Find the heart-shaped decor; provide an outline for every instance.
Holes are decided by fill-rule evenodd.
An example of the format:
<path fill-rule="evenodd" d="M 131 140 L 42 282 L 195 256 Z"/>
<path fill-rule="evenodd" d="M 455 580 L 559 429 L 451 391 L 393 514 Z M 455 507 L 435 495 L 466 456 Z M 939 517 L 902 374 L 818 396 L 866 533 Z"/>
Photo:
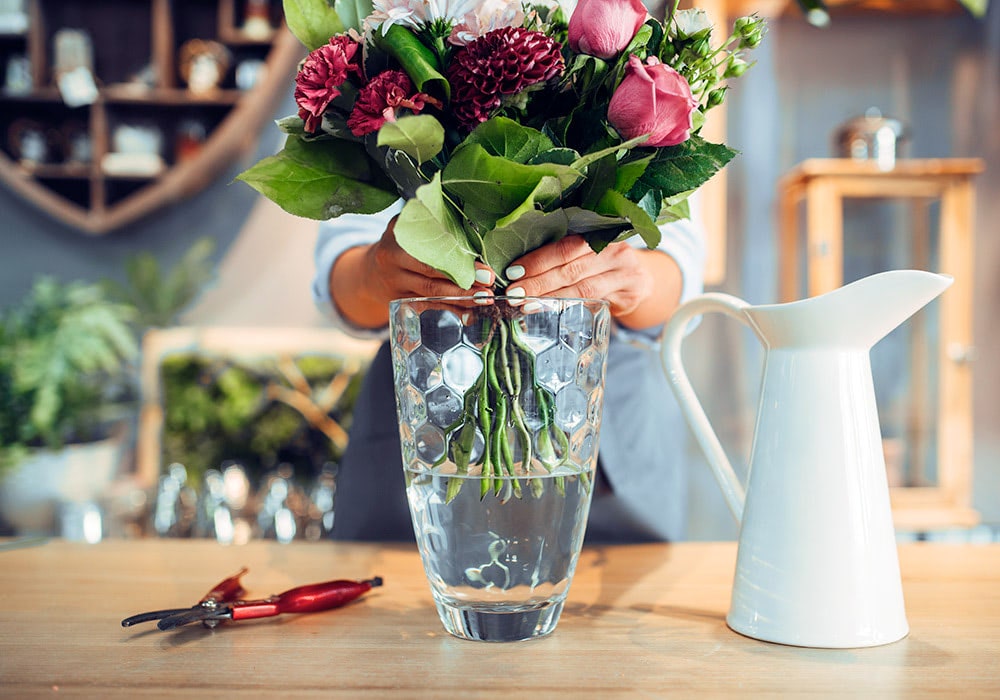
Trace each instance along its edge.
<path fill-rule="evenodd" d="M 22 9 L 0 10 L 0 60 L 5 68 L 0 101 L 0 178 L 16 193 L 72 227 L 89 234 L 104 234 L 201 191 L 256 144 L 258 134 L 288 89 L 296 65 L 305 49 L 283 25 L 280 0 L 94 0 L 85 4 L 67 0 L 27 0 Z"/>

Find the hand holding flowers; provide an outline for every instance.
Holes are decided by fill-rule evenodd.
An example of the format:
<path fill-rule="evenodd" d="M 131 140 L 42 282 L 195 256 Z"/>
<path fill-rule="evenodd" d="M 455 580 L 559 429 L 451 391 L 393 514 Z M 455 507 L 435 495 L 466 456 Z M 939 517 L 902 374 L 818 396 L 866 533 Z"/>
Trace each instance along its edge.
<path fill-rule="evenodd" d="M 286 1 L 287 24 L 312 49 L 295 80 L 299 113 L 278 123 L 289 134 L 284 151 L 251 167 L 239 177 L 293 214 L 323 220 L 346 212 L 375 213 L 401 196 L 407 201 L 396 225 L 396 241 L 412 256 L 444 273 L 463 289 L 471 288 L 477 261 L 501 272 L 518 256 L 570 233 L 580 234 L 595 251 L 637 234 L 652 248 L 659 241 L 659 224 L 687 216 L 686 198 L 734 156 L 733 150 L 698 137 L 706 111 L 724 101 L 726 79 L 740 75 L 748 67 L 743 54 L 760 42 L 764 24 L 754 16 L 738 19 L 729 38 L 713 48 L 711 27 L 702 11 L 671 9 L 665 23 L 650 18 L 639 0 L 582 0 L 568 19 L 559 5 L 524 5 L 516 0 L 389 0 L 338 2 L 334 11 L 325 0 Z"/>
<path fill-rule="evenodd" d="M 687 217 L 687 198 L 735 155 L 727 146 L 706 142 L 698 134 L 708 110 L 724 101 L 727 79 L 740 76 L 747 66 L 743 53 L 760 42 L 764 24 L 755 17 L 740 18 L 725 41 L 713 46 L 711 27 L 702 11 L 671 8 L 665 23 L 650 18 L 639 0 L 581 0 L 568 20 L 559 4 L 528 5 L 516 0 L 389 0 L 337 2 L 333 10 L 325 0 L 285 0 L 287 24 L 311 50 L 295 79 L 298 114 L 278 122 L 288 136 L 284 150 L 247 170 L 239 177 L 293 214 L 318 219 L 379 212 L 401 196 L 406 204 L 381 243 L 368 251 L 402 273 L 388 282 L 390 295 L 432 289 L 445 277 L 464 290 L 492 283 L 497 290 L 565 295 L 565 289 L 581 289 L 581 279 L 562 280 L 568 268 L 545 258 L 554 252 L 568 260 L 611 248 L 588 268 L 594 274 L 635 272 L 634 248 L 617 245 L 637 234 L 650 249 L 659 245 L 661 224 Z M 484 378 L 466 393 L 461 417 L 445 434 L 459 474 L 468 469 L 466 443 L 474 433 L 515 435 L 520 449 L 489 439 L 481 463 L 484 474 L 513 475 L 517 452 L 550 468 L 559 464 L 566 438 L 551 420 L 555 396 L 536 382 L 532 352 L 497 305 L 498 331 L 486 340 Z M 543 450 L 538 450 L 523 416 L 521 388 L 545 409 Z M 516 284 L 505 276 L 512 260 L 538 260 L 540 271 Z M 630 314 L 630 291 L 592 287 L 594 295 L 615 299 L 617 315 Z"/>

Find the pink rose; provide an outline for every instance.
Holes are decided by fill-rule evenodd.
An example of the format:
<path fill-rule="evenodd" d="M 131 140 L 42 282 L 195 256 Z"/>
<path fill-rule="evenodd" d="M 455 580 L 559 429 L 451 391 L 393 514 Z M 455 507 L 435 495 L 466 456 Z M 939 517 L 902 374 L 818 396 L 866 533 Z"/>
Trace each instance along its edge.
<path fill-rule="evenodd" d="M 351 73 L 360 75 L 358 50 L 361 44 L 345 35 L 338 35 L 331 38 L 328 43 L 311 52 L 307 57 L 295 80 L 294 98 L 299 108 L 298 116 L 305 121 L 305 129 L 310 132 L 315 132 L 321 127 L 323 115 L 332 101 L 341 94 L 340 88 Z"/>
<path fill-rule="evenodd" d="M 407 109 L 417 115 L 429 104 L 440 109 L 442 105 L 440 101 L 426 94 L 417 92 L 411 80 L 405 72 L 398 70 L 388 70 L 377 75 L 359 91 L 354 107 L 347 121 L 347 125 L 355 136 L 361 137 L 378 130 L 387 122 L 396 121 L 400 110 Z"/>
<path fill-rule="evenodd" d="M 622 51 L 634 37 L 647 18 L 648 13 L 641 0 L 579 0 L 568 24 L 568 43 L 573 50 L 604 59 L 612 58 Z"/>
<path fill-rule="evenodd" d="M 689 139 L 693 113 L 698 105 L 685 78 L 672 68 L 659 62 L 655 57 L 649 57 L 645 65 L 634 55 L 629 58 L 624 78 L 610 100 L 608 111 L 608 120 L 626 140 L 650 133 L 650 138 L 642 145 L 655 147 L 676 145 Z"/>

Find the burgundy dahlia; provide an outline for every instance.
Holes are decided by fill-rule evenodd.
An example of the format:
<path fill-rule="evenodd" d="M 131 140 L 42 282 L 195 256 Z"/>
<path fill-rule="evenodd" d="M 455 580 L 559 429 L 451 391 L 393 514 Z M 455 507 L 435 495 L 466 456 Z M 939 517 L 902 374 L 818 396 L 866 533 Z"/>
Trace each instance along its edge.
<path fill-rule="evenodd" d="M 338 35 L 331 38 L 329 42 L 313 51 L 308 55 L 296 77 L 294 97 L 299 109 L 298 116 L 304 120 L 306 131 L 316 132 L 321 127 L 323 115 L 332 101 L 341 94 L 340 87 L 347 79 L 350 74 L 360 75 L 359 56 L 358 50 L 361 44 L 345 35 Z"/>
<path fill-rule="evenodd" d="M 514 95 L 533 85 L 546 81 L 562 73 L 564 65 L 560 44 L 543 33 L 518 27 L 505 27 L 490 31 L 467 45 L 456 53 L 447 75 L 453 91 L 451 106 L 461 126 L 470 130 L 490 117 L 501 105 L 505 96 Z"/>
<path fill-rule="evenodd" d="M 420 113 L 427 104 L 441 108 L 441 102 L 426 94 L 417 92 L 411 80 L 405 72 L 398 70 L 388 70 L 377 75 L 359 91 L 354 107 L 347 121 L 348 126 L 354 135 L 360 137 L 376 131 L 387 121 L 396 121 L 400 110 L 407 109 L 416 114 Z"/>

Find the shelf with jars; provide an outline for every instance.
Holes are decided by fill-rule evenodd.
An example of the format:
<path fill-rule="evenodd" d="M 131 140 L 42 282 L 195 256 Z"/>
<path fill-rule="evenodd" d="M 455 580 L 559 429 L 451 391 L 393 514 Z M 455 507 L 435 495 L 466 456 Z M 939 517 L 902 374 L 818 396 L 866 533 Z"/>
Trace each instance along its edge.
<path fill-rule="evenodd" d="M 0 98 L 0 179 L 20 196 L 82 232 L 102 235 L 203 189 L 248 148 L 282 96 L 304 51 L 298 41 L 284 28 L 280 0 L 93 0 L 85 4 L 69 0 L 20 0 L 0 6 L 0 62 L 5 72 Z"/>

